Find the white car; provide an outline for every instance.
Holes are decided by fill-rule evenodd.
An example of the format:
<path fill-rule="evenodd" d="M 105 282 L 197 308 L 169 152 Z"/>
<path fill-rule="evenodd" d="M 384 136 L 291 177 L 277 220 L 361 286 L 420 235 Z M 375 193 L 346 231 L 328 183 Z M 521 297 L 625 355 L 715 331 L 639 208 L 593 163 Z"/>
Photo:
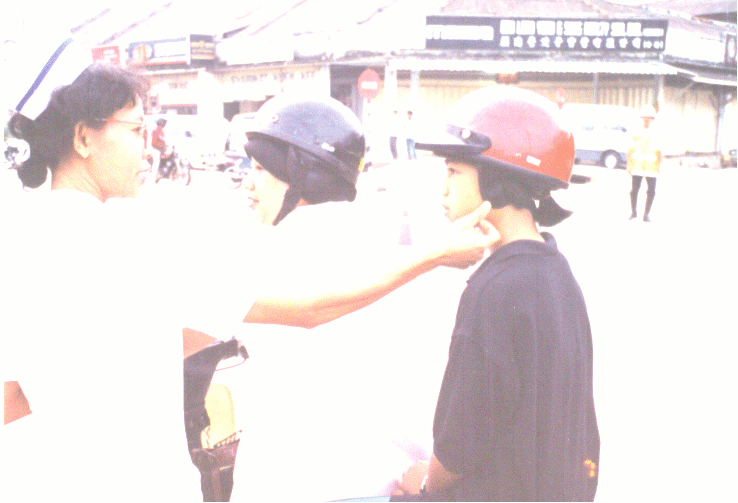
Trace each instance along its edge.
<path fill-rule="evenodd" d="M 562 109 L 565 115 L 570 122 L 574 135 L 577 163 L 592 163 L 601 165 L 609 169 L 626 166 L 627 161 L 627 152 L 631 147 L 634 129 L 638 124 L 638 113 L 635 109 L 623 106 L 609 105 L 567 104 Z"/>

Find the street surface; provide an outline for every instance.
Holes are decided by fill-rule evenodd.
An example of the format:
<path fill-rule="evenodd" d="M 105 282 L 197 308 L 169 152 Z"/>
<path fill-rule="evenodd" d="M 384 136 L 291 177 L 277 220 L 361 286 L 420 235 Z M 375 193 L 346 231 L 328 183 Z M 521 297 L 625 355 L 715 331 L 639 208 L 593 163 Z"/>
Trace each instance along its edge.
<path fill-rule="evenodd" d="M 575 214 L 552 231 L 581 285 L 588 304 L 594 340 L 595 398 L 601 437 L 600 479 L 597 502 L 734 500 L 738 441 L 736 397 L 738 343 L 734 316 L 738 305 L 738 266 L 736 262 L 735 209 L 738 170 L 689 167 L 669 159 L 658 182 L 651 223 L 628 219 L 630 178 L 625 171 L 578 165 L 574 172 L 591 177 L 591 181 L 554 194 L 559 203 Z M 299 330 L 270 339 L 271 327 L 247 327 L 237 330 L 252 356 L 243 366 L 217 373 L 215 382 L 227 383 L 233 391 L 239 428 L 243 428 L 240 458 L 252 444 L 273 445 L 274 457 L 252 465 L 254 470 L 273 471 L 271 463 L 313 456 L 322 439 L 289 434 L 326 421 L 348 457 L 340 461 L 372 481 L 346 497 L 368 495 L 383 483 L 387 488 L 413 460 L 429 455 L 432 446 L 431 429 L 434 406 L 444 367 L 457 302 L 469 271 L 439 270 L 429 273 L 368 308 L 313 331 Z M 384 229 L 386 242 L 398 242 L 404 229 L 415 244 L 429 238 L 444 224 L 439 205 L 443 165 L 421 156 L 420 160 L 389 165 L 361 175 L 356 207 L 373 218 L 377 229 Z M 190 187 L 178 188 L 166 181 L 144 184 L 143 194 L 155 195 L 156 191 L 185 190 L 206 198 L 243 197 L 243 191 L 230 190 L 222 173 L 194 171 Z M 279 402 L 280 392 L 303 396 L 294 404 L 300 415 L 276 418 L 267 404 Z M 394 445 L 396 456 L 380 463 L 382 442 Z M 305 361 L 318 335 L 325 350 Z M 247 458 L 235 482 L 245 484 Z M 3 193 L 15 190 L 3 175 Z M 339 485 L 341 481 L 327 473 L 325 483 Z M 641 209 L 645 200 L 645 183 L 638 200 Z"/>

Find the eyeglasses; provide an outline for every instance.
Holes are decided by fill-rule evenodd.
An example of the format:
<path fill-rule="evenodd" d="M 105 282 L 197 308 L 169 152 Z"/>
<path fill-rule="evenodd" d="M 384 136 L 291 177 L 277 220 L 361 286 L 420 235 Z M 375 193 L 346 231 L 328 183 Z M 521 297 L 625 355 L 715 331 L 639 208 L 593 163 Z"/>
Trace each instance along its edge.
<path fill-rule="evenodd" d="M 147 127 L 145 122 L 141 122 L 129 121 L 114 119 L 106 119 L 105 122 L 113 122 L 118 123 L 135 125 L 141 127 L 140 131 L 134 131 L 138 136 L 143 137 L 147 135 Z"/>

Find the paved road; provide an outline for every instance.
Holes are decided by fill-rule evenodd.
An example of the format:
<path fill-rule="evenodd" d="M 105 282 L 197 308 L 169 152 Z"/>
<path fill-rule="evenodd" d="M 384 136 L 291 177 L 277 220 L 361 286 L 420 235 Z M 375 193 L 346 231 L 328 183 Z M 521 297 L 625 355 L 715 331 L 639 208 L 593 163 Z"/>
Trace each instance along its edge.
<path fill-rule="evenodd" d="M 629 177 L 621 171 L 611 172 L 598 171 L 593 183 L 573 188 L 568 197 L 577 214 L 558 231 L 562 247 L 569 257 L 588 300 L 594 335 L 596 401 L 602 439 L 601 477 L 597 501 L 726 499 L 734 494 L 730 473 L 736 473 L 737 415 L 734 400 L 737 379 L 735 309 L 738 299 L 738 282 L 733 197 L 738 181 L 737 170 L 709 170 L 671 165 L 659 179 L 652 223 L 627 220 Z"/>

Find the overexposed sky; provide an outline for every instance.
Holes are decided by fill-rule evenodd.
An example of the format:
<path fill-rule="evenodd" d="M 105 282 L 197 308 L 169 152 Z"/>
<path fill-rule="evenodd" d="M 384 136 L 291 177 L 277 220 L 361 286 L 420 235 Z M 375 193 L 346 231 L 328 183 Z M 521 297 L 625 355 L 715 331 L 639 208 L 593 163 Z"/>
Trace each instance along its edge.
<path fill-rule="evenodd" d="M 166 3 L 166 0 L 107 0 L 102 2 L 98 0 L 67 0 L 63 2 L 48 2 L 48 0 L 23 0 L 18 2 L 6 2 L 2 8 L 3 12 L 0 18 L 0 34 L 4 40 L 17 38 L 22 31 L 29 25 L 50 24 L 63 29 L 70 29 L 77 26 L 101 12 L 107 7 L 117 7 L 124 6 L 128 8 L 145 5 L 154 10 L 157 5 Z"/>

